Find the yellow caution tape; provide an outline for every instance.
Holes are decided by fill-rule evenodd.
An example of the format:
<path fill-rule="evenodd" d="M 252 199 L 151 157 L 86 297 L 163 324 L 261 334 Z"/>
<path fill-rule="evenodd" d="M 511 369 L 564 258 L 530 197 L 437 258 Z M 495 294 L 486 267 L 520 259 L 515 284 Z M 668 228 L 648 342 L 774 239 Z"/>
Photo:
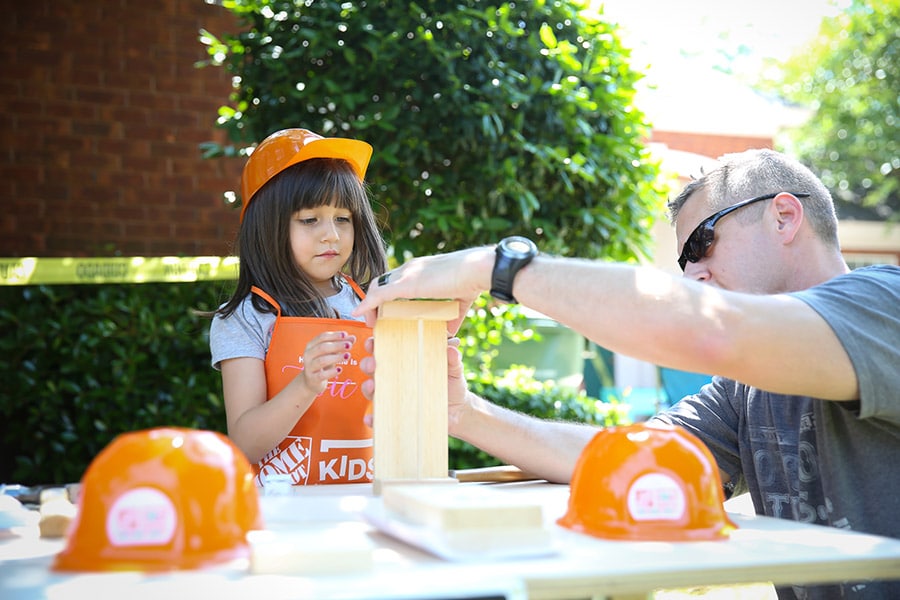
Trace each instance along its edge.
<path fill-rule="evenodd" d="M 99 258 L 42 258 L 34 257 L 12 258 L 0 258 L 0 285 L 71 284 L 174 282 L 187 282 L 211 280 L 231 280 L 237 278 L 239 261 L 238 257 L 225 257 L 205 256 L 201 257 L 121 257 Z"/>

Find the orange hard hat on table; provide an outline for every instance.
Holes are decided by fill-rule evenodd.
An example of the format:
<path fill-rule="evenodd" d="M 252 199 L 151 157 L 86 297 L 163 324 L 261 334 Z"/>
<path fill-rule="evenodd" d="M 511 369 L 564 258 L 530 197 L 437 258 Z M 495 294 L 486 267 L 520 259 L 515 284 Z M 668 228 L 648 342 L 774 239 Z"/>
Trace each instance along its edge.
<path fill-rule="evenodd" d="M 306 129 L 292 128 L 273 133 L 260 143 L 253 151 L 244 168 L 241 181 L 241 196 L 243 205 L 241 213 L 241 221 L 253 197 L 261 187 L 276 175 L 292 165 L 314 158 L 333 158 L 346 160 L 350 163 L 361 181 L 364 179 L 366 170 L 373 151 L 372 146 L 363 141 L 345 138 L 326 138 Z"/>
<path fill-rule="evenodd" d="M 96 456 L 82 478 L 77 513 L 70 530 L 66 546 L 56 557 L 53 569 L 67 571 L 108 571 L 131 570 L 150 571 L 199 568 L 250 556 L 246 533 L 263 527 L 258 495 L 249 462 L 228 437 L 217 432 L 182 428 L 155 428 L 119 435 Z"/>
<path fill-rule="evenodd" d="M 575 531 L 599 537 L 622 540 L 691 541 L 724 539 L 736 526 L 728 519 L 723 506 L 724 496 L 717 466 L 710 452 L 698 438 L 680 427 L 661 425 L 636 424 L 628 426 L 610 427 L 597 433 L 580 455 L 571 479 L 568 511 L 557 523 Z"/>

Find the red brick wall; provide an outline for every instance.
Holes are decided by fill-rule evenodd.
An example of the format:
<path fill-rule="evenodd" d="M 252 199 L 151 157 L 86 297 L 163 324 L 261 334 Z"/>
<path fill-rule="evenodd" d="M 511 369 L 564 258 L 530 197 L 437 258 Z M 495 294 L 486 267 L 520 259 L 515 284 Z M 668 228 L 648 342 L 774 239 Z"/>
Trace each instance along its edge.
<path fill-rule="evenodd" d="M 177 255 L 228 255 L 237 223 L 237 213 L 224 205 L 223 192 L 238 188 L 242 160 L 202 160 L 198 144 L 208 140 L 225 141 L 224 133 L 214 128 L 217 107 L 228 102 L 230 80 L 223 68 L 194 69 L 195 61 L 206 59 L 205 48 L 197 39 L 201 27 L 218 34 L 237 31 L 236 20 L 225 10 L 198 0 L 31 0 L 6 4 L 0 27 L 0 199 L 0 257 L 36 256 Z"/>
<path fill-rule="evenodd" d="M 754 148 L 773 148 L 771 137 L 758 137 L 727 135 L 718 135 L 702 133 L 675 132 L 654 130 L 651 136 L 651 141 L 666 144 L 670 149 L 694 153 L 712 158 L 717 158 L 727 153 L 739 152 Z"/>
<path fill-rule="evenodd" d="M 228 255 L 237 225 L 237 213 L 224 205 L 222 193 L 238 187 L 242 159 L 202 160 L 197 144 L 209 140 L 224 141 L 224 133 L 214 128 L 217 107 L 227 102 L 231 81 L 222 68 L 195 69 L 194 62 L 206 59 L 205 48 L 197 39 L 201 27 L 218 34 L 237 31 L 237 22 L 228 11 L 200 0 L 31 0 L 6 4 L 0 27 L 0 192 L 0 257 L 38 256 L 175 255 Z M 770 146 L 772 140 L 658 131 L 651 138 L 672 148 L 714 157 L 750 147 Z"/>

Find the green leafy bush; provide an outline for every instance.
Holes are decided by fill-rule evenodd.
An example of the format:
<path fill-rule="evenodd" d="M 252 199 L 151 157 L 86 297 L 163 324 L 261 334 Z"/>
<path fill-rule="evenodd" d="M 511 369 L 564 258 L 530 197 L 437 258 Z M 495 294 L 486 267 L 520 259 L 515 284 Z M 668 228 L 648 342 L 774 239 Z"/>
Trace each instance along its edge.
<path fill-rule="evenodd" d="M 222 6 L 237 16 L 241 31 L 200 33 L 213 65 L 227 69 L 236 85 L 230 101 L 219 109 L 218 123 L 229 132 L 233 145 L 205 144 L 206 156 L 235 156 L 280 128 L 306 127 L 324 135 L 365 139 L 375 150 L 367 175 L 396 255 L 401 259 L 485 243 L 516 233 L 534 238 L 544 252 L 627 261 L 646 253 L 650 227 L 664 195 L 657 187 L 657 171 L 645 144 L 650 128 L 632 102 L 640 73 L 631 68 L 629 50 L 622 46 L 615 25 L 604 20 L 583 0 L 508 2 L 479 0 L 399 2 L 383 0 L 356 2 L 297 2 L 293 0 L 222 0 Z"/>
<path fill-rule="evenodd" d="M 212 310 L 223 298 L 230 283 L 206 282 L 176 284 L 80 285 L 0 287 L 0 372 L 4 376 L 0 396 L 0 416 L 4 428 L 0 441 L 0 482 L 31 484 L 64 483 L 78 481 L 93 457 L 119 433 L 158 426 L 177 426 L 226 431 L 220 374 L 209 366 L 208 319 L 195 315 L 195 310 Z M 474 391 L 509 408 L 548 418 L 610 423 L 609 408 L 581 394 L 535 381 L 522 371 L 500 380 L 483 371 L 473 370 L 470 385 Z M 451 468 L 464 468 L 497 464 L 494 459 L 464 443 L 450 439 Z"/>
<path fill-rule="evenodd" d="M 192 309 L 208 310 L 217 306 L 222 282 L 186 284 L 80 285 L 0 287 L 0 372 L 4 375 L 0 394 L 0 414 L 5 430 L 0 441 L 0 482 L 37 483 L 61 483 L 77 481 L 92 458 L 118 433 L 155 426 L 174 425 L 223 431 L 225 426 L 220 377 L 209 365 L 208 320 L 195 315 Z"/>

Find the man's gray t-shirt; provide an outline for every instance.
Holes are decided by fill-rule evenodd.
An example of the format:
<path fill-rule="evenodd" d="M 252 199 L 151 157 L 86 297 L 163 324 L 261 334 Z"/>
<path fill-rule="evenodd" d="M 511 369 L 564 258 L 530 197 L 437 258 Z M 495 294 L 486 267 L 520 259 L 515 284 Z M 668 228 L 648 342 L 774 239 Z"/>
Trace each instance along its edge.
<path fill-rule="evenodd" d="M 685 398 L 654 419 L 686 428 L 704 442 L 732 481 L 745 481 L 758 514 L 900 538 L 900 267 L 880 266 L 859 269 L 793 295 L 808 304 L 827 321 L 841 341 L 855 369 L 860 389 L 860 402 L 838 402 L 769 393 L 717 376 L 697 394 Z M 887 583 L 795 588 L 797 598 L 900 598 L 900 581 Z M 779 590 L 779 596 L 790 597 L 790 590 Z"/>

